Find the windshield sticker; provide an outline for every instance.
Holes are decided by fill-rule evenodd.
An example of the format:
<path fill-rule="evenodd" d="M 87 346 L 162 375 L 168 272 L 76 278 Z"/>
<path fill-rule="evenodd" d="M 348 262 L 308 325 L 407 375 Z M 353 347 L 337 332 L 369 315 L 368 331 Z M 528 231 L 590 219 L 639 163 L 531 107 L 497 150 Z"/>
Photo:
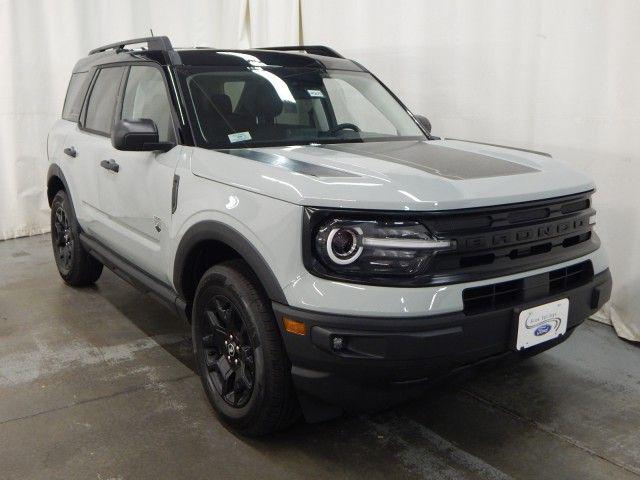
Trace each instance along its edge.
<path fill-rule="evenodd" d="M 307 92 L 308 93 L 310 97 L 315 98 L 326 98 L 321 90 L 318 90 L 308 89 Z"/>
<path fill-rule="evenodd" d="M 245 131 L 246 132 L 241 132 L 229 134 L 228 137 L 230 142 L 233 143 L 248 141 L 252 139 L 252 138 L 249 132 Z"/>

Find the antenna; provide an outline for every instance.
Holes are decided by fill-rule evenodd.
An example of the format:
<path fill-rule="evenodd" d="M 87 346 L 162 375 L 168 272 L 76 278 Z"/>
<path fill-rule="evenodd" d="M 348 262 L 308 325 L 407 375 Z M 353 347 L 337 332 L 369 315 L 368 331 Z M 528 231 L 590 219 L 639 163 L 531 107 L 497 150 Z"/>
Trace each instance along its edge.
<path fill-rule="evenodd" d="M 152 38 L 154 35 L 152 28 L 150 28 L 150 33 Z"/>

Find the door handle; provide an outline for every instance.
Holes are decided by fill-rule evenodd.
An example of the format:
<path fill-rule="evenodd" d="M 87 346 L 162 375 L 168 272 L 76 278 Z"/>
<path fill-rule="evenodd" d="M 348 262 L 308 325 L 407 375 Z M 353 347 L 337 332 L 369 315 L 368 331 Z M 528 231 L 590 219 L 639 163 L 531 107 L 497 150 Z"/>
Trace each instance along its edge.
<path fill-rule="evenodd" d="M 70 146 L 72 147 L 67 147 L 63 150 L 65 154 L 69 156 L 74 158 L 77 156 L 77 152 L 75 148 L 76 147 Z"/>
<path fill-rule="evenodd" d="M 119 172 L 119 167 L 118 163 L 114 160 L 112 159 L 108 159 L 110 160 L 103 160 L 99 163 L 101 167 L 114 172 L 117 173 Z"/>

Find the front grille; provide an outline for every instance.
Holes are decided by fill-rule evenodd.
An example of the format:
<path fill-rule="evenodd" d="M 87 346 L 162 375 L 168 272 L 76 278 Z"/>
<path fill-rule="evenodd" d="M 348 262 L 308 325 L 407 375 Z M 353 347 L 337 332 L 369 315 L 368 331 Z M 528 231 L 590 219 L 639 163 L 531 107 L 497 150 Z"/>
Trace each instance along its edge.
<path fill-rule="evenodd" d="M 521 303 L 559 294 L 586 284 L 593 280 L 594 273 L 591 261 L 585 261 L 577 264 L 521 279 L 465 289 L 462 294 L 463 298 L 464 311 L 467 315 L 509 307 Z"/>
<path fill-rule="evenodd" d="M 425 214 L 423 222 L 438 238 L 455 240 L 457 245 L 455 250 L 439 253 L 432 258 L 426 270 L 433 283 L 445 283 L 473 278 L 489 278 L 493 276 L 510 274 L 551 265 L 583 256 L 597 249 L 600 244 L 592 229 L 589 218 L 596 213 L 591 207 L 591 192 L 539 201 L 492 207 Z"/>
<path fill-rule="evenodd" d="M 592 280 L 594 275 L 591 261 L 587 261 L 577 264 L 555 270 L 549 273 L 549 293 L 553 295 L 564 292 L 573 288 L 584 285 Z"/>

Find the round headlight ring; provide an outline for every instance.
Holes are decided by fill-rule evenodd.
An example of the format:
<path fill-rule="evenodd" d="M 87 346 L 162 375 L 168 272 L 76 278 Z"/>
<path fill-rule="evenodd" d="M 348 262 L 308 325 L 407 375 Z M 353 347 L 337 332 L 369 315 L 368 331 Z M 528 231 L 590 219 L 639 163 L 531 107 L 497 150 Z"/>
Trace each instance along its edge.
<path fill-rule="evenodd" d="M 358 228 L 338 227 L 333 227 L 327 237 L 326 248 L 327 254 L 330 260 L 336 264 L 341 265 L 348 265 L 356 261 L 362 253 L 363 249 L 362 242 L 358 240 L 362 234 L 362 230 Z"/>

